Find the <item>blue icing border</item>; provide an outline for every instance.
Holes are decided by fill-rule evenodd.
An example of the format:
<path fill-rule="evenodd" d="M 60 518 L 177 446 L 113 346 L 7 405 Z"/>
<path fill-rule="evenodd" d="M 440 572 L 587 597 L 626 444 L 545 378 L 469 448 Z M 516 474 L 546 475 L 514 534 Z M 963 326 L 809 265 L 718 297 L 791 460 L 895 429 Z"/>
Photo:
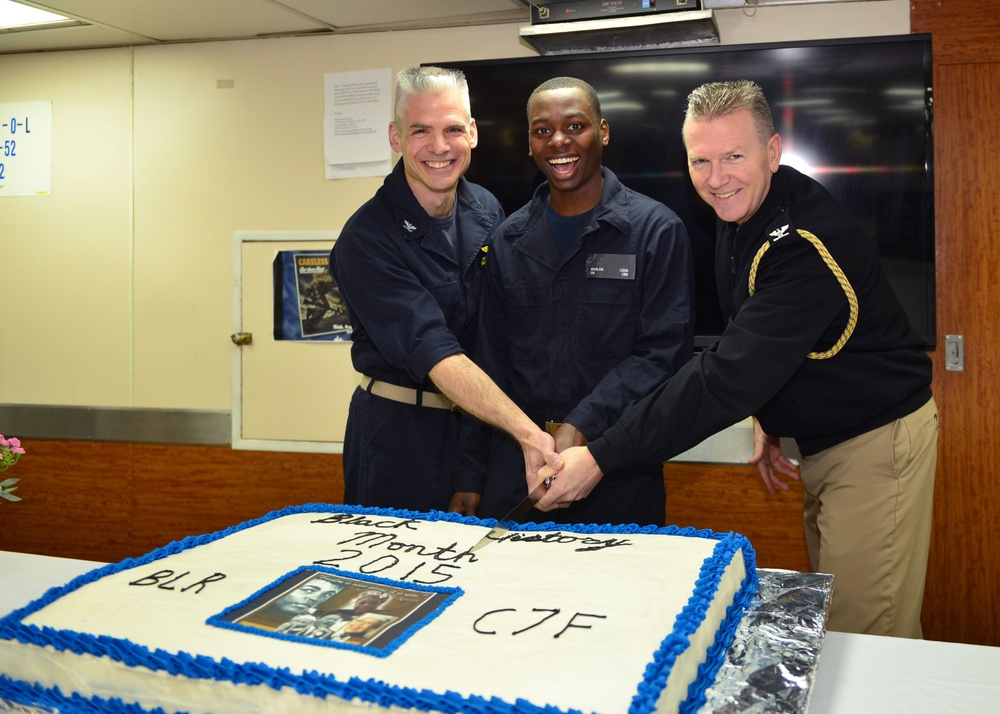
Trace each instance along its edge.
<path fill-rule="evenodd" d="M 59 650 L 108 656 L 131 666 L 139 665 L 176 675 L 254 685 L 265 685 L 277 690 L 287 685 L 300 693 L 323 697 L 334 696 L 349 700 L 354 698 L 384 706 L 393 705 L 425 711 L 458 712 L 478 711 L 487 714 L 555 713 L 580 714 L 577 710 L 564 710 L 548 705 L 542 707 L 520 699 L 512 703 L 496 698 L 468 697 L 449 691 L 442 693 L 390 685 L 372 679 L 364 680 L 354 677 L 345 681 L 313 671 L 294 676 L 287 668 L 274 668 L 258 663 L 238 664 L 225 658 L 218 662 L 208 657 L 183 653 L 172 655 L 160 649 L 153 651 L 125 640 L 23 624 L 22 619 L 87 584 L 120 571 L 137 567 L 285 516 L 307 513 L 340 513 L 451 522 L 492 528 L 497 520 L 462 516 L 456 513 L 427 512 L 313 503 L 284 508 L 211 534 L 185 537 L 137 558 L 129 558 L 82 575 L 63 586 L 52 588 L 42 597 L 0 619 L 0 637 L 40 646 L 50 645 Z M 675 632 L 667 636 L 645 672 L 629 712 L 652 712 L 673 662 L 705 615 L 710 597 L 717 589 L 727 558 L 742 547 L 748 575 L 727 614 L 744 613 L 758 587 L 753 550 L 745 537 L 732 533 L 719 533 L 706 529 L 628 525 L 558 524 L 551 522 L 522 524 L 511 529 L 511 533 L 556 530 L 573 533 L 654 534 L 719 539 L 712 556 L 704 561 L 694 593 L 675 623 Z M 692 712 L 705 701 L 703 688 L 712 682 L 738 626 L 739 620 L 728 622 L 720 631 L 693 687 L 703 690 L 683 703 L 680 712 Z M 0 676 L 0 698 L 33 690 L 65 706 L 79 695 L 68 698 L 57 689 L 50 690 L 19 684 Z M 96 712 L 135 713 L 145 709 L 113 699 L 92 698 L 89 705 L 104 704 L 108 708 L 91 710 Z"/>
<path fill-rule="evenodd" d="M 397 649 L 420 629 L 435 619 L 457 600 L 465 592 L 460 588 L 417 584 L 350 571 L 349 575 L 338 569 L 319 565 L 299 566 L 278 578 L 243 600 L 208 618 L 207 624 L 222 628 L 299 643 L 351 650 L 367 655 L 384 658 Z M 436 608 L 411 624 L 395 637 L 390 645 L 380 649 L 340 642 L 313 639 L 274 631 L 265 630 L 224 619 L 226 615 L 236 611 L 254 601 L 264 593 L 296 574 L 304 571 L 328 573 L 343 578 L 390 586 L 406 590 L 439 593 L 449 593 L 450 597 L 441 602 Z"/>
<path fill-rule="evenodd" d="M 699 672 L 699 676 L 689 689 L 689 701 L 681 709 L 681 714 L 693 713 L 704 704 L 707 698 L 707 690 L 714 682 L 719 670 L 724 663 L 729 649 L 743 618 L 751 608 L 755 601 L 759 590 L 759 581 L 756 565 L 755 549 L 743 535 L 731 534 L 740 541 L 740 547 L 743 551 L 746 574 L 740 589 L 734 597 L 733 603 L 727 608 L 725 620 L 717 634 L 715 642 L 708 652 L 706 660 Z"/>
<path fill-rule="evenodd" d="M 159 706 L 151 711 L 136 704 L 128 704 L 117 698 L 107 699 L 96 697 L 86 697 L 76 693 L 67 697 L 57 688 L 46 688 L 13 680 L 0 673 L 0 703 L 6 701 L 25 706 L 29 706 L 53 711 L 68 710 L 75 714 L 168 714 Z"/>

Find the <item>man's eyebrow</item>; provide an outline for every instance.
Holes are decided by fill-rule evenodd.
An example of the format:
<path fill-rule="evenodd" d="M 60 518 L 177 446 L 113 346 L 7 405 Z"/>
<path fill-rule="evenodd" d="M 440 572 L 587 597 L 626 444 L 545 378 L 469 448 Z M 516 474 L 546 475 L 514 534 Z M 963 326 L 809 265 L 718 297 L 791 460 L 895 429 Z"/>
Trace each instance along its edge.
<path fill-rule="evenodd" d="M 585 112 L 575 112 L 564 115 L 562 118 L 568 120 L 575 120 L 589 117 Z M 550 123 L 554 120 L 546 116 L 531 119 L 531 125 L 534 125 L 538 123 Z"/>
<path fill-rule="evenodd" d="M 422 129 L 431 129 L 433 128 L 431 124 L 418 122 L 414 122 L 407 126 L 407 130 Z M 465 122 L 457 120 L 446 125 L 446 129 L 456 128 L 467 129 L 469 125 Z"/>

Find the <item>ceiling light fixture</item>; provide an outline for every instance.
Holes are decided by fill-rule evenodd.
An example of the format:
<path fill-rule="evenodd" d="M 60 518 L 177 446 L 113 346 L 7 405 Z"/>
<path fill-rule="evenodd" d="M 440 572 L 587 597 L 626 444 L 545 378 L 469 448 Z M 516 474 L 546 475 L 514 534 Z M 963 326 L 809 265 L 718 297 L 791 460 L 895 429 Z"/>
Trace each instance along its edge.
<path fill-rule="evenodd" d="M 77 21 L 65 16 L 46 11 L 11 0 L 0 0 L 0 32 L 15 32 L 58 27 L 82 24 Z"/>

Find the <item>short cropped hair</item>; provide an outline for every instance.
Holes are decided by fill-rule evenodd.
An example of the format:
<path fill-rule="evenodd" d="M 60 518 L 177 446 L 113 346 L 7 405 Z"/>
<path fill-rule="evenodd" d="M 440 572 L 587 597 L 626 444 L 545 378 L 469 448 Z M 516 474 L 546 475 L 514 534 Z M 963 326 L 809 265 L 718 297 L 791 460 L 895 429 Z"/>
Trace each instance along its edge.
<path fill-rule="evenodd" d="M 526 108 L 530 106 L 531 101 L 539 94 L 546 91 L 562 89 L 580 89 L 584 94 L 588 103 L 594 111 L 598 120 L 603 119 L 599 96 L 593 86 L 583 80 L 572 77 L 557 77 L 548 80 L 535 88 L 529 97 Z"/>
<path fill-rule="evenodd" d="M 760 86 L 751 80 L 737 80 L 703 84 L 692 91 L 688 96 L 683 129 L 692 121 L 709 121 L 744 110 L 750 111 L 756 128 L 761 139 L 766 142 L 775 132 L 771 110 Z"/>
<path fill-rule="evenodd" d="M 401 70 L 397 75 L 393 119 L 397 127 L 401 130 L 407 102 L 410 97 L 416 95 L 431 95 L 440 96 L 453 93 L 457 95 L 465 108 L 466 120 L 471 122 L 471 106 L 467 81 L 463 72 L 456 69 L 448 69 L 431 66 L 419 66 Z"/>

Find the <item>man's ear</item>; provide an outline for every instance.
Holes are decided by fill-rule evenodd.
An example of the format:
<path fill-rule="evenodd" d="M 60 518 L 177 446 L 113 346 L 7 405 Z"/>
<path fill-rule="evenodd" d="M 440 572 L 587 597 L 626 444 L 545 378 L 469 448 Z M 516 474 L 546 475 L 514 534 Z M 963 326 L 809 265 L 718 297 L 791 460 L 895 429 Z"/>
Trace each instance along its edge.
<path fill-rule="evenodd" d="M 782 152 L 782 143 L 780 134 L 776 133 L 768 140 L 767 150 L 769 153 L 769 164 L 771 172 L 773 173 L 777 171 L 779 166 Z"/>
<path fill-rule="evenodd" d="M 470 120 L 469 131 L 469 138 L 470 147 L 474 149 L 478 144 L 478 128 L 474 118 Z"/>
<path fill-rule="evenodd" d="M 390 146 L 395 153 L 402 153 L 401 140 L 400 134 L 394 121 L 389 123 L 388 133 Z"/>

